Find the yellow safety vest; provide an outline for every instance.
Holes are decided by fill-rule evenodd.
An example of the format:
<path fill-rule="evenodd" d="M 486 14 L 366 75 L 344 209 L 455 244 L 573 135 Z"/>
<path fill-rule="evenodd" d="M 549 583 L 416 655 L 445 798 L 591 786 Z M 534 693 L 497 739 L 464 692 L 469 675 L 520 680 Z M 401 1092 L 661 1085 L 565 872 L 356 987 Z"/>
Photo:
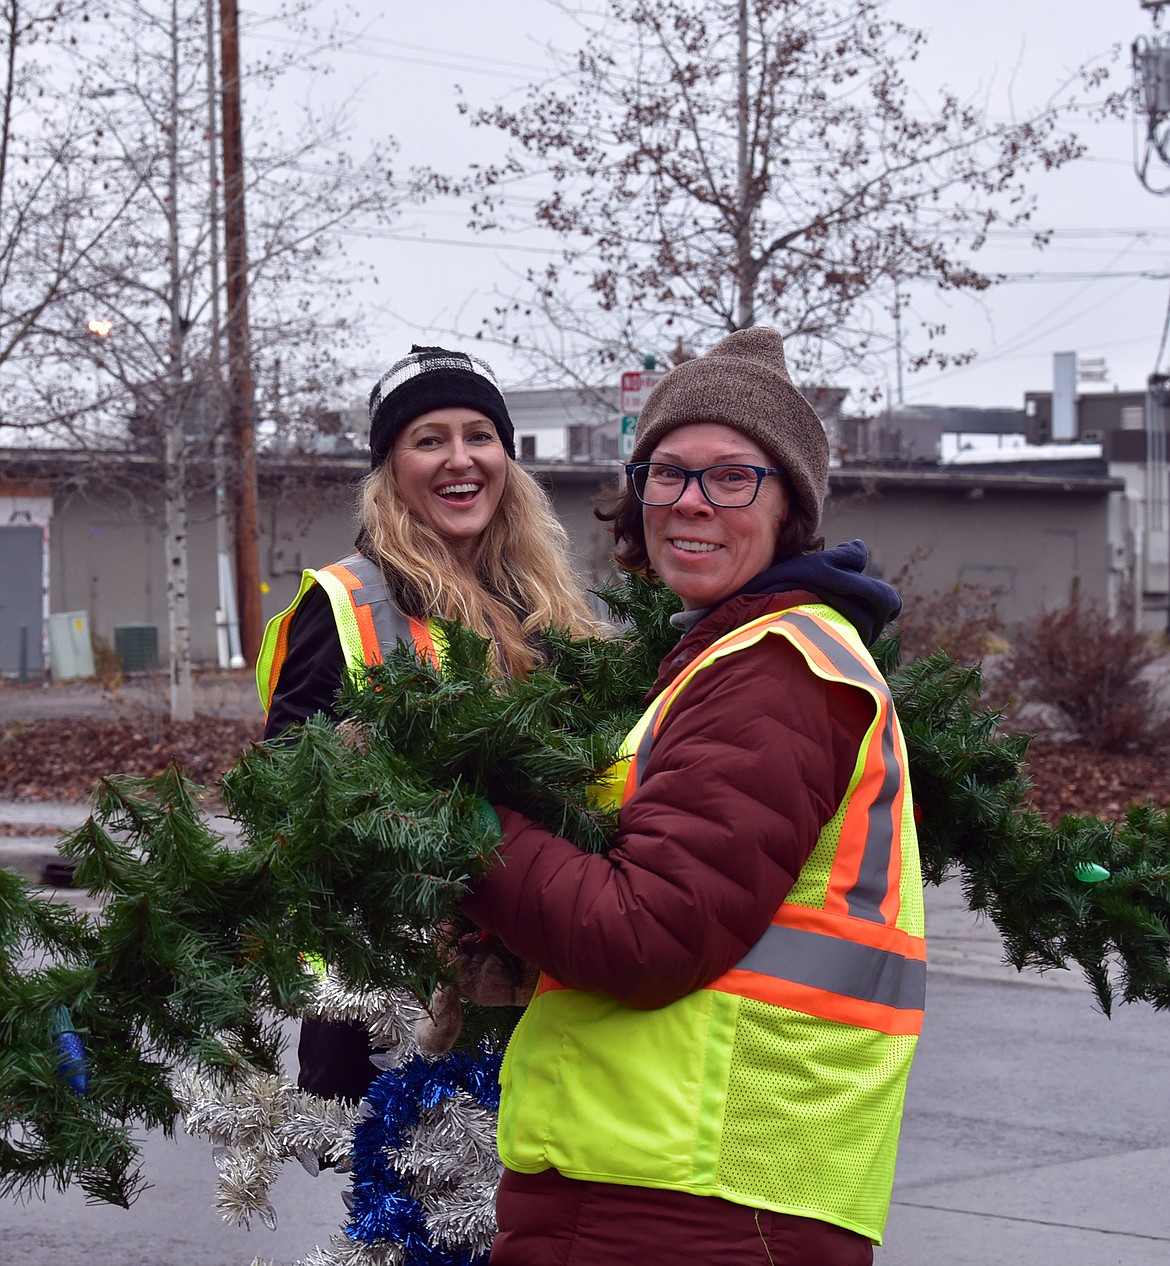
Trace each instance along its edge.
<path fill-rule="evenodd" d="M 662 721 L 694 675 L 770 635 L 783 637 L 801 653 L 816 676 L 865 690 L 875 709 L 845 795 L 767 931 L 742 961 L 706 986 L 659 1010 L 633 1010 L 606 994 L 568 989 L 545 976 L 509 1044 L 501 1075 L 499 1154 L 509 1169 L 531 1173 L 552 1167 L 571 1178 L 681 1190 L 838 1224 L 880 1243 L 888 1211 L 907 1075 L 921 1026 L 925 984 L 922 887 L 904 744 L 888 688 L 852 626 L 830 608 L 816 604 L 758 618 L 716 642 L 660 695 L 631 732 L 601 794 L 626 800 L 636 792 Z"/>
<path fill-rule="evenodd" d="M 439 667 L 441 638 L 428 622 L 404 615 L 395 603 L 378 565 L 358 553 L 322 569 L 306 569 L 296 596 L 290 606 L 267 623 L 257 663 L 256 676 L 261 703 L 267 716 L 288 650 L 289 628 L 298 605 L 314 583 L 320 585 L 328 596 L 349 672 L 360 679 L 366 668 L 382 663 L 386 654 L 401 641 L 410 641 L 418 652 Z"/>

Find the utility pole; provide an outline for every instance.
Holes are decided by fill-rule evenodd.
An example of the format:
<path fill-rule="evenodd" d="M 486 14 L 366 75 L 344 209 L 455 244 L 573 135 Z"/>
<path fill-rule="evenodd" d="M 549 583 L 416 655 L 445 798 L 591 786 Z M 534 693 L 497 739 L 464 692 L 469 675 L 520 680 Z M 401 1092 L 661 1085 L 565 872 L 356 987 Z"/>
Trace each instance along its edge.
<path fill-rule="evenodd" d="M 208 402 L 210 407 L 215 493 L 216 554 L 219 606 L 217 621 L 217 659 L 221 668 L 242 668 L 246 665 L 241 651 L 233 571 L 230 554 L 231 535 L 227 501 L 228 470 L 220 348 L 222 329 L 220 298 L 219 210 L 217 145 L 220 135 L 216 94 L 218 65 L 213 51 L 216 45 L 215 0 L 205 0 L 205 18 L 207 57 L 208 156 L 209 277 L 211 330 L 209 358 Z"/>
<path fill-rule="evenodd" d="M 748 83 L 749 60 L 747 0 L 739 0 L 737 10 L 737 125 L 736 262 L 737 297 L 735 321 L 737 329 L 747 328 L 754 324 L 754 311 L 756 268 L 751 251 L 751 150 L 749 144 L 749 106 Z"/>
<path fill-rule="evenodd" d="M 1142 153 L 1137 161 L 1137 175 L 1146 189 L 1161 196 L 1170 195 L 1170 185 L 1155 181 L 1149 170 L 1151 158 L 1156 155 L 1164 165 L 1170 165 L 1170 35 L 1158 31 L 1164 11 L 1170 4 L 1170 0 L 1141 0 L 1141 8 L 1151 12 L 1156 33 L 1151 37 L 1140 36 L 1133 42 L 1132 53 L 1135 84 L 1134 103 L 1140 126 L 1145 133 Z M 1167 407 L 1170 403 L 1170 376 L 1159 371 L 1166 347 L 1168 326 L 1164 331 L 1154 370 L 1148 379 L 1146 411 L 1146 487 L 1145 508 L 1147 533 L 1161 534 L 1164 549 L 1170 542 L 1170 514 L 1166 452 L 1167 426 Z M 1170 595 L 1168 591 L 1165 631 L 1170 638 Z M 1168 559 L 1167 574 L 1170 589 L 1170 563 Z"/>
<path fill-rule="evenodd" d="M 241 106 L 238 12 L 236 0 L 220 0 L 220 30 L 221 52 L 225 249 L 227 304 L 226 325 L 229 368 L 229 416 L 232 441 L 233 473 L 234 543 L 239 610 L 241 651 L 248 664 L 255 665 L 262 634 L 258 545 L 257 486 L 255 455 L 254 397 L 250 347 L 244 175 Z"/>

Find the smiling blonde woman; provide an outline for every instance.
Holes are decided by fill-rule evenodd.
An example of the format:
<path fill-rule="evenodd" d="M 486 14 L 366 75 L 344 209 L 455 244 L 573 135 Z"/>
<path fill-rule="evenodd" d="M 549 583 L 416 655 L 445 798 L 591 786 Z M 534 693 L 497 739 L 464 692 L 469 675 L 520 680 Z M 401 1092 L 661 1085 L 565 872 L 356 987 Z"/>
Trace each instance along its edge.
<path fill-rule="evenodd" d="M 329 566 L 306 571 L 294 602 L 268 624 L 257 667 L 257 683 L 267 716 L 265 738 L 273 738 L 314 714 L 336 717 L 335 698 L 346 674 L 362 675 L 402 638 L 442 668 L 430 621 L 453 617 L 488 639 L 500 675 L 522 675 L 542 660 L 541 632 L 552 625 L 583 637 L 599 628 L 573 575 L 566 535 L 541 487 L 515 461 L 514 428 L 494 373 L 485 362 L 463 353 L 416 345 L 377 381 L 369 401 L 371 470 L 362 486 L 356 551 Z M 361 1099 L 375 1074 L 363 1026 L 308 1019 L 303 1022 L 299 1047 L 301 1087 L 325 1096 Z"/>

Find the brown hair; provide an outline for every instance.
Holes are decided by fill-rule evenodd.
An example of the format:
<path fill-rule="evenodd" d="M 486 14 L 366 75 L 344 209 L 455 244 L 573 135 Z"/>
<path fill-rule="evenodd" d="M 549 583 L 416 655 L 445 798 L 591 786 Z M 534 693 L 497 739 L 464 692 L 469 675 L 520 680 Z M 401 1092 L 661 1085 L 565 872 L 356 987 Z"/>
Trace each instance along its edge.
<path fill-rule="evenodd" d="M 390 460 L 365 477 L 360 491 L 361 548 L 386 571 L 404 608 L 414 616 L 455 618 L 490 641 L 497 665 L 506 675 L 523 675 L 540 662 L 539 633 L 552 625 L 576 636 L 595 635 L 602 630 L 573 574 L 567 534 L 552 510 L 547 494 L 526 471 L 509 461 L 500 505 L 469 560 L 452 549 L 448 540 L 411 514 L 401 497 Z"/>

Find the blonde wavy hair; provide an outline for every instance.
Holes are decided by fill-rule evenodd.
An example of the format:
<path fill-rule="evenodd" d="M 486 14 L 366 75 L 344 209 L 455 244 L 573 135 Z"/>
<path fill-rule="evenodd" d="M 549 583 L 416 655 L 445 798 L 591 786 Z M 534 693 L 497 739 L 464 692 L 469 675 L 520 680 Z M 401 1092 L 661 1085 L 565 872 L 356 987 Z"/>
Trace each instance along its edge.
<path fill-rule="evenodd" d="M 575 577 L 570 559 L 568 538 L 544 491 L 528 473 L 510 460 L 499 506 L 469 559 L 452 550 L 449 541 L 410 513 L 400 494 L 390 459 L 366 476 L 360 491 L 361 549 L 395 582 L 398 596 L 410 615 L 456 619 L 489 640 L 498 669 L 509 676 L 522 676 L 542 660 L 538 635 L 551 625 L 577 636 L 596 636 L 603 631 Z"/>

